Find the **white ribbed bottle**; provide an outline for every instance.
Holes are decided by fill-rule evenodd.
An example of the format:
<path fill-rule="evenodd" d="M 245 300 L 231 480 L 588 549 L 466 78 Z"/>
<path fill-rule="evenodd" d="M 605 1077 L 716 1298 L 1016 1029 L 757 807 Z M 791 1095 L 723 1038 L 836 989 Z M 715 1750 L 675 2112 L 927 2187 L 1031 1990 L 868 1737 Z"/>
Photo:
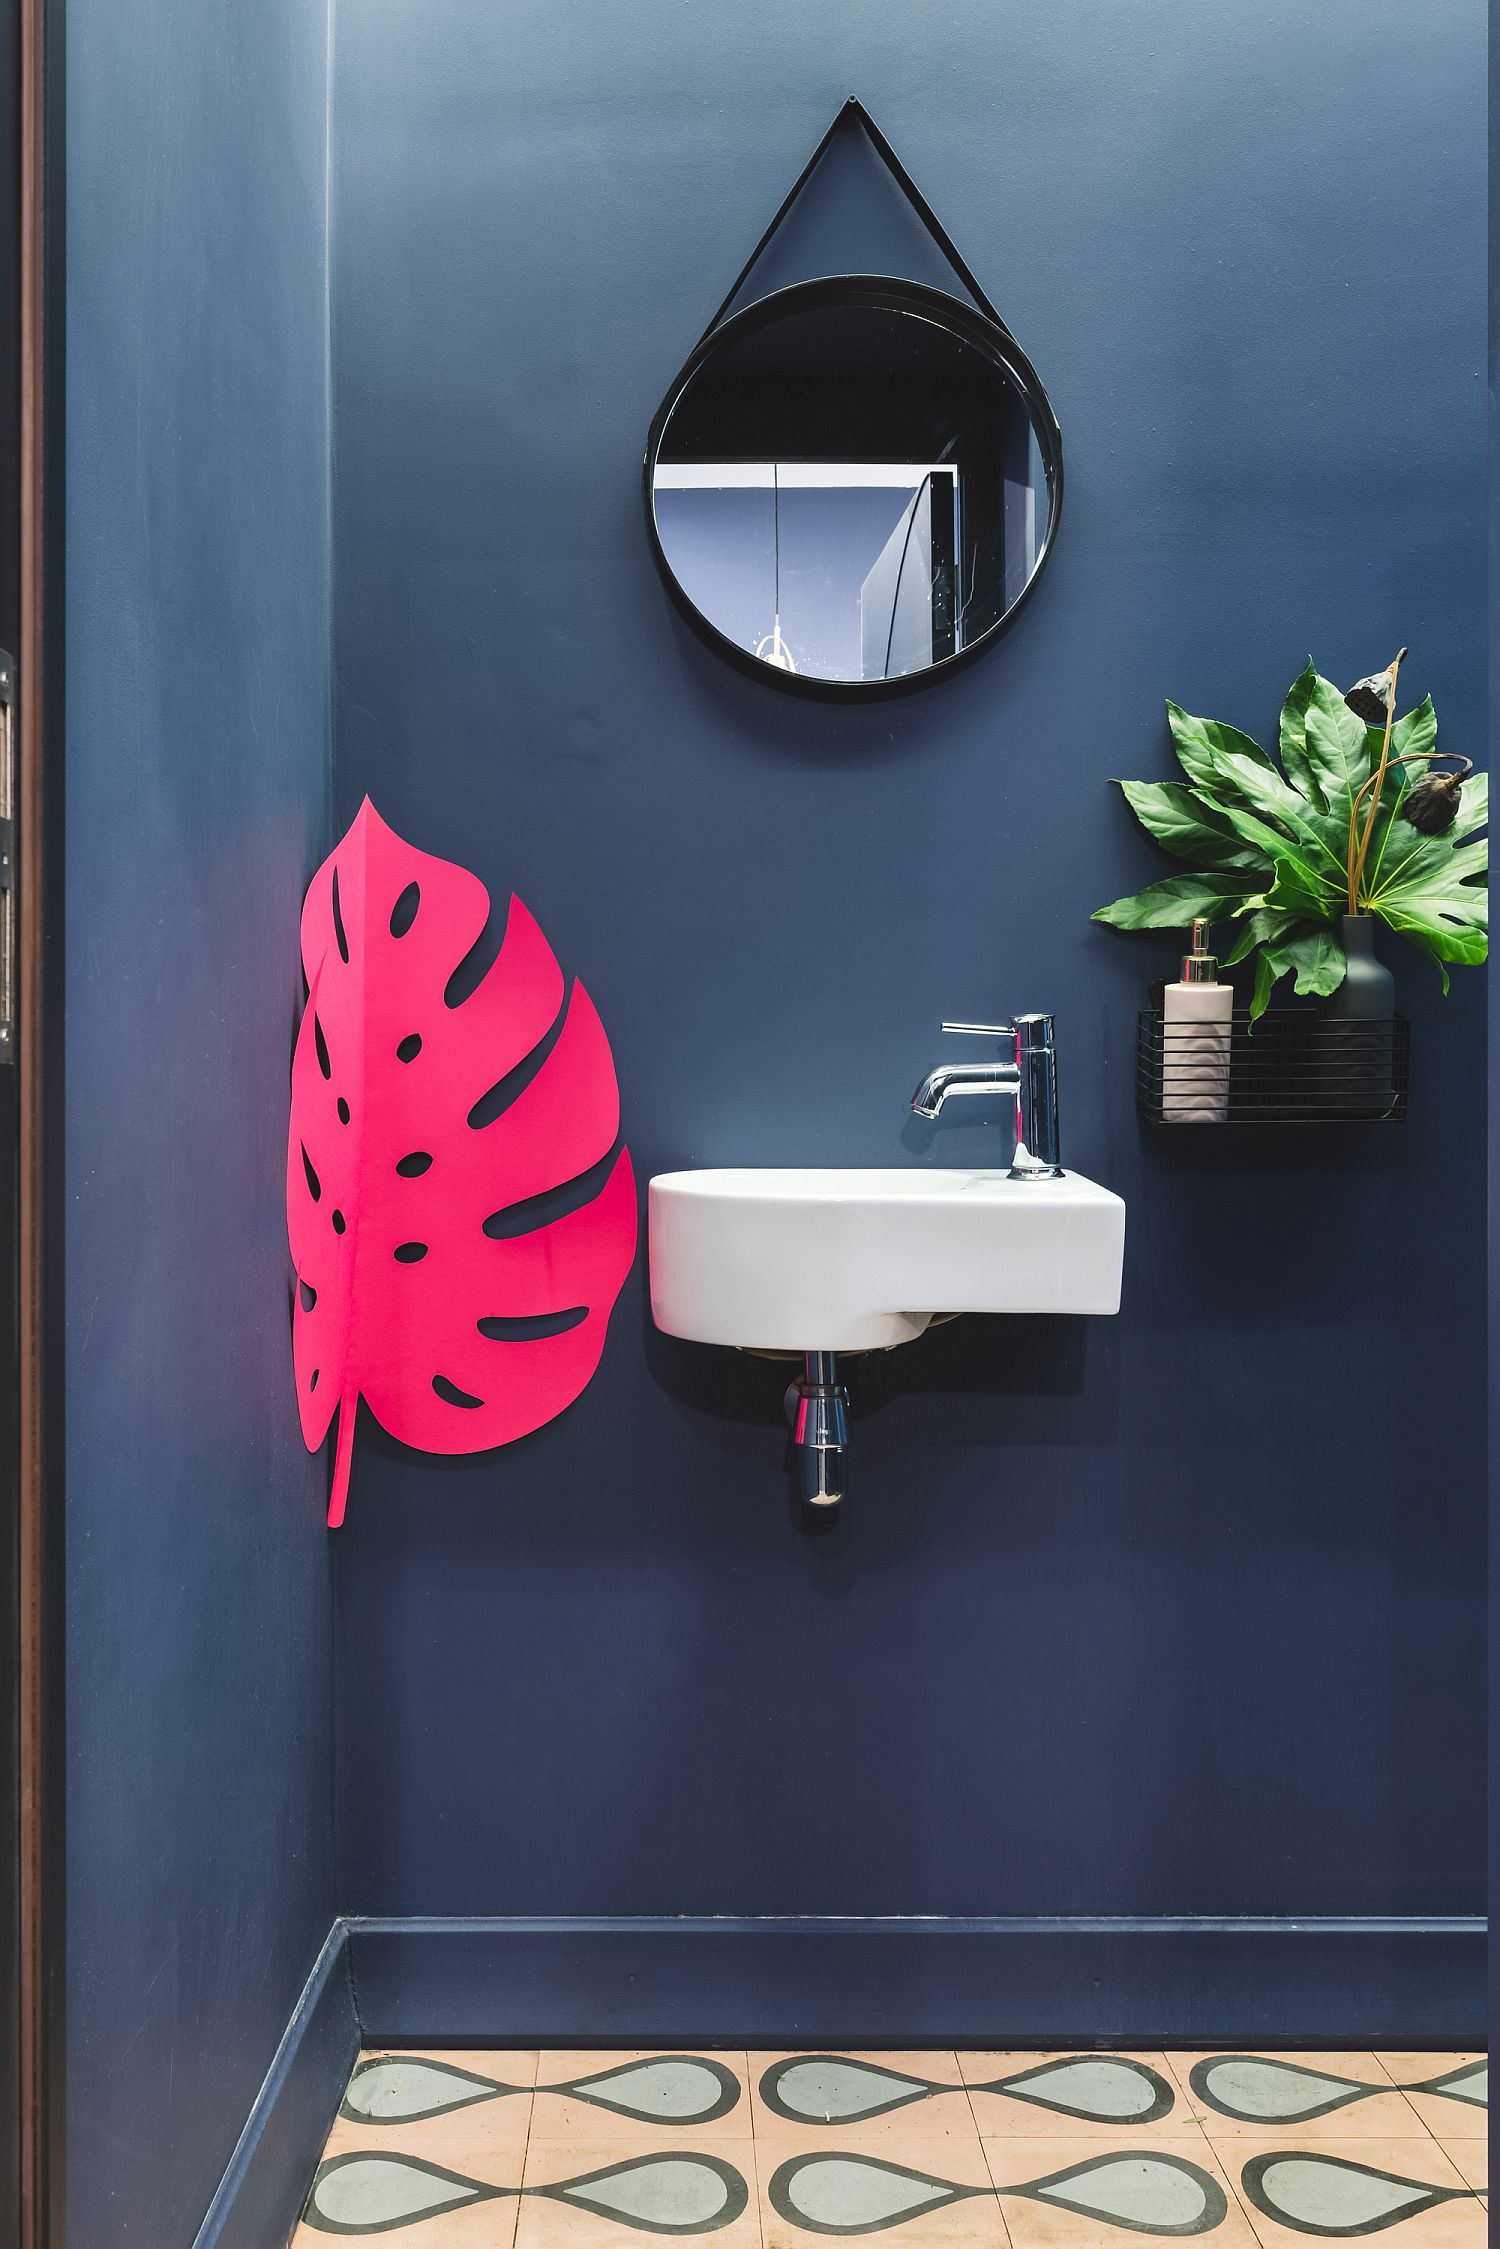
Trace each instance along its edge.
<path fill-rule="evenodd" d="M 1228 1118 L 1233 988 L 1218 981 L 1218 961 L 1208 949 L 1212 926 L 1204 920 L 1192 923 L 1190 948 L 1182 963 L 1181 981 L 1165 986 L 1163 1003 L 1162 1084 L 1162 1119 L 1178 1123 L 1219 1123 Z"/>

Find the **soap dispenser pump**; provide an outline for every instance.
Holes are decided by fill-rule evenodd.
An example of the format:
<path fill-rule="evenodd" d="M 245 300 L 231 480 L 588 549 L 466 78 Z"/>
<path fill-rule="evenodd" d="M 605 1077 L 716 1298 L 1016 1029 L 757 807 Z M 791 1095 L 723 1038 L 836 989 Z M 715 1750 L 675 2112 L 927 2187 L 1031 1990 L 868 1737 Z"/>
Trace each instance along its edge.
<path fill-rule="evenodd" d="M 1218 959 L 1210 952 L 1211 924 L 1203 920 L 1192 922 L 1189 951 L 1182 960 L 1180 981 L 1164 987 L 1162 1117 L 1177 1122 L 1222 1122 L 1227 1120 L 1231 1049 L 1232 986 L 1218 982 Z"/>

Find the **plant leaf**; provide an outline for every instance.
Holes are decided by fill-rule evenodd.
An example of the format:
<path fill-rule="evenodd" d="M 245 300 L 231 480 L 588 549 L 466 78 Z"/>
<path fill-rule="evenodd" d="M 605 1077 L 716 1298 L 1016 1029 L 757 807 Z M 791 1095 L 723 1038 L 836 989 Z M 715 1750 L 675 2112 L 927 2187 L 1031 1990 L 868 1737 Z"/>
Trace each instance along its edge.
<path fill-rule="evenodd" d="M 1487 934 L 1471 933 L 1467 942 L 1468 948 L 1463 954 L 1454 949 L 1449 933 L 1436 936 L 1421 926 L 1412 925 L 1401 928 L 1400 933 L 1412 944 L 1427 955 L 1439 968 L 1443 993 L 1446 997 L 1452 988 L 1448 970 L 1449 962 L 1465 965 L 1480 965 L 1487 957 Z"/>
<path fill-rule="evenodd" d="M 1318 922 L 1329 922 L 1346 904 L 1345 893 L 1330 884 L 1323 871 L 1298 854 L 1288 850 L 1276 863 L 1275 880 L 1265 894 L 1264 903 L 1269 907 Z"/>
<path fill-rule="evenodd" d="M 1488 837 L 1471 838 L 1455 845 L 1449 836 L 1425 837 L 1406 823 L 1400 832 L 1402 841 L 1391 846 L 1378 885 L 1368 893 L 1368 910 L 1384 913 L 1389 904 L 1413 905 L 1425 899 L 1445 907 L 1456 921 L 1487 926 L 1488 910 L 1487 871 Z"/>
<path fill-rule="evenodd" d="M 1446 963 L 1477 965 L 1488 957 L 1488 838 L 1483 836 L 1454 840 L 1453 831 L 1444 837 L 1423 838 L 1406 823 L 1387 840 L 1386 856 L 1374 884 L 1367 889 L 1366 907 L 1440 965 L 1445 994 L 1450 986 Z"/>
<path fill-rule="evenodd" d="M 294 1050 L 287 1225 L 298 1284 L 292 1341 L 304 1441 L 315 1450 L 339 1416 L 329 1524 L 342 1520 L 359 1399 L 393 1437 L 436 1454 L 468 1453 L 507 1443 L 540 1427 L 577 1398 L 598 1366 L 610 1314 L 634 1257 L 638 1221 L 630 1155 L 617 1145 L 619 1106 L 613 1061 L 599 1018 L 580 983 L 566 997 L 562 973 L 536 922 L 513 897 L 499 954 L 470 995 L 449 1005 L 446 988 L 485 928 L 490 896 L 471 872 L 407 846 L 365 800 L 351 828 L 310 884 L 300 931 L 309 996 Z M 567 1187 L 562 1210 L 532 1200 Z"/>
<path fill-rule="evenodd" d="M 1330 815 L 1336 817 L 1342 831 L 1346 852 L 1348 826 L 1354 798 L 1375 769 L 1366 726 L 1340 701 L 1337 708 L 1342 717 L 1335 718 L 1315 703 L 1307 713 L 1306 741 L 1309 760 L 1316 773 L 1319 789 Z"/>
<path fill-rule="evenodd" d="M 1227 800 L 1218 806 L 1233 829 L 1274 866 L 1279 859 L 1291 857 L 1306 865 L 1309 881 L 1325 889 L 1331 901 L 1346 895 L 1343 850 L 1335 850 L 1333 839 L 1338 825 L 1333 817 L 1304 806 L 1295 837 L 1238 804 Z"/>
<path fill-rule="evenodd" d="M 1119 780 L 1117 784 L 1143 827 L 1168 851 L 1201 867 L 1250 871 L 1265 862 L 1263 853 L 1245 847 L 1224 815 L 1181 782 L 1149 783 Z"/>
<path fill-rule="evenodd" d="M 1294 990 L 1299 994 L 1328 995 L 1344 980 L 1347 963 L 1341 946 L 1329 928 L 1317 927 L 1264 946 L 1258 959 L 1250 1012 L 1252 1021 L 1259 1020 L 1266 1010 L 1276 983 L 1287 973 L 1294 973 Z"/>
<path fill-rule="evenodd" d="M 1217 791 L 1201 792 L 1243 839 L 1272 860 L 1291 851 L 1306 859 L 1332 893 L 1344 893 L 1346 879 L 1347 825 L 1306 799 L 1279 775 L 1264 775 L 1233 756 L 1225 758 Z"/>
<path fill-rule="evenodd" d="M 1328 697 L 1343 703 L 1332 683 L 1322 680 L 1310 659 L 1308 664 L 1289 689 L 1280 715 L 1279 740 L 1282 762 L 1288 776 L 1310 800 L 1321 805 L 1321 796 L 1308 753 L 1306 738 L 1307 713 L 1317 700 L 1319 707 L 1326 707 Z"/>
<path fill-rule="evenodd" d="M 1261 908 L 1254 911 L 1242 920 L 1232 946 L 1222 957 L 1222 966 L 1234 966 L 1246 959 L 1260 944 L 1277 942 L 1293 933 L 1302 926 L 1302 917 L 1280 910 Z"/>
<path fill-rule="evenodd" d="M 1276 770 L 1268 755 L 1247 735 L 1232 726 L 1195 717 L 1169 700 L 1166 707 L 1176 753 L 1191 784 L 1214 789 L 1222 757 L 1236 755 L 1259 764 L 1272 774 Z"/>
<path fill-rule="evenodd" d="M 1392 757 L 1413 756 L 1436 749 L 1437 724 L 1435 711 L 1430 694 L 1421 703 L 1395 722 L 1392 732 Z M 1402 767 L 1403 789 L 1422 776 L 1423 764 Z M 1377 763 L 1382 739 L 1382 729 L 1370 729 L 1373 736 L 1372 755 Z"/>
<path fill-rule="evenodd" d="M 1475 772 L 1463 781 L 1459 810 L 1449 834 L 1450 841 L 1458 842 L 1472 836 L 1488 824 L 1488 775 L 1484 772 Z"/>
<path fill-rule="evenodd" d="M 1241 914 L 1256 894 L 1249 881 L 1237 886 L 1226 874 L 1202 873 L 1169 877 L 1093 913 L 1092 919 L 1125 930 L 1186 928 L 1196 919 L 1216 920 Z"/>
<path fill-rule="evenodd" d="M 1235 728 L 1195 718 L 1169 702 L 1168 712 L 1179 759 L 1201 798 L 1230 821 L 1242 837 L 1273 858 L 1280 845 L 1266 840 L 1263 827 L 1270 827 L 1281 837 L 1304 845 L 1313 860 L 1327 858 L 1331 878 L 1346 860 L 1347 808 L 1342 829 L 1330 819 L 1320 795 L 1296 785 L 1252 739 Z M 1362 740 L 1364 728 L 1344 707 L 1336 689 L 1313 672 L 1309 691 L 1315 707 L 1337 705 Z M 1302 736 L 1292 724 L 1289 729 L 1299 773 L 1306 773 L 1309 766 L 1304 723 Z M 1252 829 L 1250 818 L 1264 825 Z"/>
<path fill-rule="evenodd" d="M 1274 985 L 1285 972 L 1285 964 L 1279 965 L 1273 948 L 1265 948 L 1258 956 L 1249 1012 L 1251 1024 L 1260 1019 L 1268 1007 Z"/>
<path fill-rule="evenodd" d="M 1295 788 L 1281 773 L 1232 754 L 1227 754 L 1219 760 L 1220 783 L 1211 796 L 1232 816 L 1232 801 L 1225 784 L 1237 794 L 1241 805 L 1292 840 L 1316 847 L 1315 855 L 1325 854 L 1336 867 L 1344 864 L 1343 832 L 1338 821 Z"/>
<path fill-rule="evenodd" d="M 1276 948 L 1277 956 L 1295 971 L 1293 988 L 1298 995 L 1328 996 L 1345 980 L 1347 961 L 1341 944 L 1330 928 L 1320 926 L 1296 936 Z"/>

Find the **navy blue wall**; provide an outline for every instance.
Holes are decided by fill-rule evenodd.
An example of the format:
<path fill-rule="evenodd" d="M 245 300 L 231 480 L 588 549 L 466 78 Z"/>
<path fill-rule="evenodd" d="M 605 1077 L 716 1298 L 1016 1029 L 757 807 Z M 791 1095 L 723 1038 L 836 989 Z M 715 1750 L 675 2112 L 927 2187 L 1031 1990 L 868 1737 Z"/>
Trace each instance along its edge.
<path fill-rule="evenodd" d="M 1435 693 L 1448 744 L 1477 752 L 1483 723 L 1484 12 L 1480 1 L 1109 5 L 770 1 L 752 10 L 584 0 L 364 0 L 339 12 L 335 74 L 336 760 L 339 820 L 369 791 L 398 830 L 524 898 L 598 1003 L 614 1044 L 637 1171 L 723 1162 L 968 1163 L 998 1146 L 998 1118 L 912 1137 L 906 1104 L 944 1016 L 1043 1006 L 1059 1015 L 1069 1160 L 1129 1199 L 1125 1309 L 1116 1323 L 962 1322 L 856 1374 L 858 1491 L 836 1536 L 811 1544 L 787 1520 L 776 1370 L 657 1337 L 636 1271 L 595 1384 L 559 1424 L 502 1453 L 458 1463 L 412 1456 L 366 1427 L 337 1556 L 342 1903 L 362 1913 L 1448 1913 L 1482 1903 L 1483 987 L 1388 945 L 1415 1028 L 1412 1121 L 1405 1131 L 1144 1143 L 1131 1109 L 1134 1011 L 1172 949 L 1089 926 L 1088 911 L 1160 870 L 1107 778 L 1168 772 L 1164 695 L 1270 738 L 1282 690 L 1309 654 L 1346 681 L 1411 643 L 1410 689 Z M 640 513 L 640 450 L 658 398 L 830 115 L 851 89 L 870 105 L 1048 383 L 1065 435 L 1069 505 L 1044 586 L 1005 645 L 941 690 L 853 713 L 796 703 L 722 667 L 678 623 L 653 572 Z"/>
<path fill-rule="evenodd" d="M 67 2242 L 92 2249 L 128 2242 L 187 2249 L 332 1920 L 331 1600 L 318 1466 L 302 1450 L 290 1397 L 288 1271 L 282 1199 L 287 1070 L 300 986 L 295 937 L 301 890 L 328 841 L 329 731 L 325 223 L 325 25 L 321 0 L 70 1 L 68 53 L 67 1286 Z"/>

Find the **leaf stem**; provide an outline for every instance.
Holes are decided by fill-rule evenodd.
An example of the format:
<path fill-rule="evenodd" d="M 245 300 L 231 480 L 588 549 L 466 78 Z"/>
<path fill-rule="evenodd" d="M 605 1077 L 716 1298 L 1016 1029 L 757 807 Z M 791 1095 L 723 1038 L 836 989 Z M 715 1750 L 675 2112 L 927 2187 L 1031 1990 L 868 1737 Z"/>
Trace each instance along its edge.
<path fill-rule="evenodd" d="M 359 1392 L 355 1386 L 340 1401 L 334 1463 L 327 1520 L 329 1529 L 341 1528 L 345 1515 L 350 1478 Z"/>
<path fill-rule="evenodd" d="M 1391 767 L 1413 762 L 1431 762 L 1439 759 L 1456 760 L 1472 772 L 1472 761 L 1460 757 L 1458 753 L 1440 750 L 1401 753 L 1387 761 Z M 1351 803 L 1350 847 L 1352 852 L 1354 824 L 1358 806 L 1366 794 L 1373 788 L 1382 776 L 1378 773 L 1370 776 L 1356 793 Z M 1359 873 L 1362 878 L 1364 870 L 1364 857 L 1361 853 Z M 1369 838 L 1367 832 L 1365 845 L 1367 851 Z"/>
<path fill-rule="evenodd" d="M 1389 765 L 1399 669 L 1408 651 L 1402 646 L 1389 667 L 1385 727 L 1380 761 L 1375 774 L 1365 786 L 1373 791 L 1360 834 L 1357 852 L 1355 842 L 1358 800 L 1366 791 L 1362 788 L 1351 804 L 1347 870 L 1348 913 L 1352 916 L 1358 914 L 1358 896 L 1366 859 Z"/>

